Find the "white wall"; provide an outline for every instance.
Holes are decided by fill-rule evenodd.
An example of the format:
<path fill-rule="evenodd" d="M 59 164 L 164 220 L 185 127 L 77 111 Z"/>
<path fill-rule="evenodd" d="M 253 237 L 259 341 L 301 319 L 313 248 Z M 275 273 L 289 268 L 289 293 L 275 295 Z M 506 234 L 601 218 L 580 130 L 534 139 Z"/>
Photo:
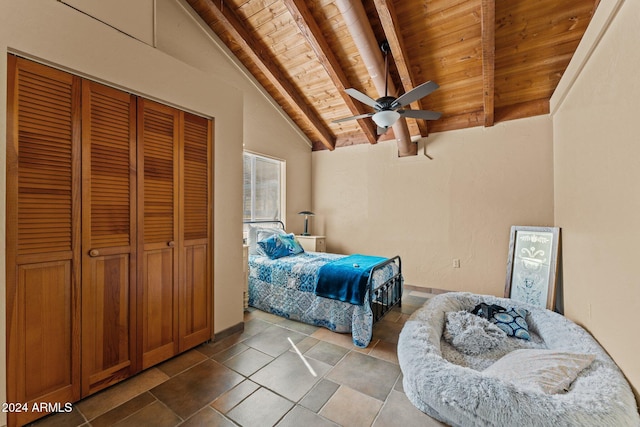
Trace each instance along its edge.
<path fill-rule="evenodd" d="M 563 77 L 562 85 L 552 100 L 554 133 L 555 171 L 555 223 L 562 228 L 565 314 L 591 332 L 620 366 L 632 385 L 639 402 L 640 376 L 640 341 L 634 330 L 640 311 L 640 280 L 637 272 L 640 235 L 640 139 L 638 135 L 638 113 L 640 109 L 640 81 L 637 74 L 640 67 L 640 2 L 631 0 L 602 0 L 596 13 L 571 66 L 574 72 Z"/>
<path fill-rule="evenodd" d="M 157 48 L 201 70 L 215 75 L 228 84 L 240 89 L 244 107 L 242 115 L 244 147 L 248 150 L 280 159 L 286 161 L 286 224 L 289 231 L 302 232 L 303 220 L 296 212 L 307 210 L 311 207 L 311 144 L 306 138 L 250 75 L 217 37 L 183 0 L 157 0 Z M 216 102 L 223 104 L 227 101 L 219 98 Z"/>
<path fill-rule="evenodd" d="M 92 1 L 82 0 L 59 0 L 82 12 L 95 17 L 125 33 L 151 46 L 154 45 L 155 22 L 154 21 L 154 7 L 155 0 L 135 0 L 137 1 L 126 0 Z"/>
<path fill-rule="evenodd" d="M 640 386 L 639 343 L 623 325 L 635 325 L 640 306 L 640 289 L 633 266 L 640 229 L 635 217 L 640 207 L 640 166 L 636 125 L 640 87 L 634 72 L 640 68 L 640 3 L 629 0 L 602 0 L 593 21 L 604 27 L 608 21 L 598 17 L 612 3 L 623 4 L 602 39 L 592 42 L 593 55 L 571 83 L 556 107 L 553 121 L 547 116 L 503 123 L 487 129 L 478 128 L 434 134 L 426 138 L 426 152 L 432 157 L 396 158 L 395 142 L 348 147 L 311 154 L 306 140 L 230 57 L 217 47 L 217 40 L 179 0 L 156 0 L 154 45 L 136 40 L 54 0 L 3 0 L 0 5 L 0 191 L 4 193 L 6 172 L 6 51 L 16 52 L 178 107 L 215 117 L 215 331 L 220 331 L 242 321 L 240 228 L 242 205 L 242 147 L 287 160 L 287 213 L 290 229 L 302 230 L 302 219 L 295 212 L 310 208 L 318 214 L 311 223 L 313 233 L 327 235 L 329 250 L 386 255 L 401 254 L 408 285 L 502 295 L 510 225 L 558 225 L 563 229 L 565 308 L 567 316 L 586 326 L 617 361 L 637 391 Z M 5 245 L 0 246 L 0 332 L 5 337 Z M 5 341 L 0 339 L 0 401 L 5 401 Z M 5 242 L 5 220 L 0 221 L 0 241 Z M 453 258 L 461 259 L 461 269 L 452 269 Z M 0 197 L 0 212 L 6 212 L 5 199 Z"/>
<path fill-rule="evenodd" d="M 0 192 L 4 195 L 6 186 L 6 101 L 7 73 L 6 52 L 13 52 L 159 101 L 215 118 L 215 139 L 214 298 L 214 328 L 216 332 L 243 322 L 242 297 L 242 256 L 240 243 L 242 215 L 242 158 L 244 101 L 242 91 L 215 74 L 197 69 L 55 0 L 24 1 L 20 0 L 3 0 L 0 4 Z M 0 204 L 3 219 L 0 223 L 0 276 L 0 336 L 6 336 L 5 265 L 6 232 L 5 227 L 6 199 L 1 197 Z M 6 344 L 4 338 L 0 342 L 0 401 L 6 401 Z M 120 13 L 126 14 L 127 10 L 120 5 Z M 0 424 L 6 421 L 1 413 Z"/>
<path fill-rule="evenodd" d="M 400 253 L 406 283 L 415 286 L 501 295 L 504 289 L 510 225 L 553 225 L 553 188 L 552 127 L 549 115 L 532 118 L 502 123 L 490 128 L 476 128 L 432 134 L 426 140 L 427 154 L 434 159 L 429 161 L 421 148 L 417 157 L 398 159 L 394 142 L 347 147 L 332 151 L 313 152 L 313 183 L 314 203 L 313 234 L 326 234 L 328 250 L 343 253 L 365 253 L 389 256 Z M 453 258 L 460 259 L 460 268 L 452 268 Z"/>

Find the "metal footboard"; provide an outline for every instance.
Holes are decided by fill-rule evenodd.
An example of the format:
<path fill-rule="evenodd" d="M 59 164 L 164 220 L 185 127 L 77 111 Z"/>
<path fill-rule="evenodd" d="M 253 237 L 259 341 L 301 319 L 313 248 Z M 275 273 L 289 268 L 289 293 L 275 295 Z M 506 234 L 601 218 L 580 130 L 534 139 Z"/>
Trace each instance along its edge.
<path fill-rule="evenodd" d="M 373 267 L 369 276 L 367 287 L 369 290 L 369 302 L 373 315 L 373 322 L 375 323 L 387 314 L 396 305 L 400 307 L 401 303 L 403 288 L 403 279 L 401 265 L 401 260 L 399 256 L 395 256 L 384 261 L 378 264 Z M 391 263 L 395 263 L 398 269 L 397 273 L 373 290 L 373 278 L 376 271 L 381 269 Z"/>

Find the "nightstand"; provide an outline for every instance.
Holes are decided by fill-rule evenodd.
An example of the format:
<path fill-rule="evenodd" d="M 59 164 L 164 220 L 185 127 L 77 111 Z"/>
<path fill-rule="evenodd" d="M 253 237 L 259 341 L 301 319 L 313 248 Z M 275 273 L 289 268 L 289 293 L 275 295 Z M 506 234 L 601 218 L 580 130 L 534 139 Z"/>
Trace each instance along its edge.
<path fill-rule="evenodd" d="M 316 252 L 326 252 L 326 243 L 325 236 L 308 236 L 296 235 L 296 238 L 300 243 L 305 251 Z"/>

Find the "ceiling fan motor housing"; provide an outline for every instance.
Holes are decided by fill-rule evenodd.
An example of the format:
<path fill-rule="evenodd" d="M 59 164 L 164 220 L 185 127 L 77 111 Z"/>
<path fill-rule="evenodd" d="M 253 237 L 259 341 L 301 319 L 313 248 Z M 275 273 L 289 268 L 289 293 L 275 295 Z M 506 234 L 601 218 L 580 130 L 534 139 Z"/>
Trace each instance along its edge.
<path fill-rule="evenodd" d="M 386 96 L 379 98 L 375 101 L 380 107 L 381 108 L 376 108 L 376 112 L 377 111 L 389 110 L 394 109 L 393 105 L 396 100 L 396 98 L 391 96 Z"/>

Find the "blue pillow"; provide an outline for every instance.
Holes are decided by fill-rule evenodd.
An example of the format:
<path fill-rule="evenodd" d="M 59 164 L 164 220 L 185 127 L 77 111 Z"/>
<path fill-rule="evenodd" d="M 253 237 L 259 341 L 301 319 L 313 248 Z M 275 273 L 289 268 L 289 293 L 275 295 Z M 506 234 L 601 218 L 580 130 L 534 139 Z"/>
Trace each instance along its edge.
<path fill-rule="evenodd" d="M 521 308 L 512 308 L 501 312 L 495 312 L 490 320 L 493 323 L 505 332 L 509 336 L 510 336 L 526 340 L 530 340 L 530 335 L 528 329 L 528 325 L 525 319 L 528 313 L 527 309 Z"/>
<path fill-rule="evenodd" d="M 296 239 L 294 234 L 288 234 L 284 235 L 280 235 L 278 236 L 282 242 L 289 250 L 289 255 L 296 255 L 304 252 L 303 248 L 297 239 Z"/>
<path fill-rule="evenodd" d="M 262 252 L 270 258 L 275 259 L 283 257 L 290 255 L 289 248 L 284 244 L 279 235 L 275 234 L 267 238 L 257 242 L 258 246 L 261 248 Z"/>

